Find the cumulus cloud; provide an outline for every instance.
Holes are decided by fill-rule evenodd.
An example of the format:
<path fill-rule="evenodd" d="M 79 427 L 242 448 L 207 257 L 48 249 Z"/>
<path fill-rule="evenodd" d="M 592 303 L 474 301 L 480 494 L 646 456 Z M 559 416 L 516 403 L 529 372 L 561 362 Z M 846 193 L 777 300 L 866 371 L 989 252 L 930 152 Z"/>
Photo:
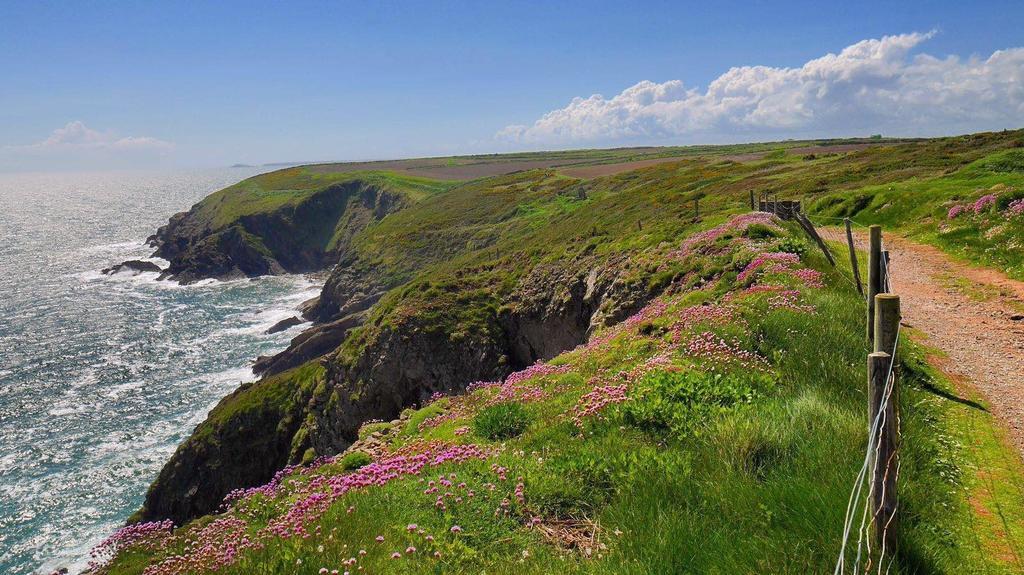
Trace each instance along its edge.
<path fill-rule="evenodd" d="M 831 53 L 794 68 L 759 66 L 734 67 L 711 82 L 706 89 L 688 88 L 679 79 L 660 83 L 643 80 L 609 99 L 598 94 L 585 98 L 576 97 L 566 107 L 549 112 L 530 125 L 510 125 L 497 132 L 498 139 L 527 144 L 546 144 L 685 139 L 689 137 L 740 138 L 745 136 L 838 135 L 873 132 L 932 135 L 961 130 L 979 130 L 1018 127 L 1024 122 L 1024 48 L 1000 49 L 987 58 L 937 57 L 910 53 L 935 34 L 931 32 L 904 34 L 860 41 L 835 54 Z"/>
<path fill-rule="evenodd" d="M 166 150 L 173 148 L 173 144 L 151 137 L 119 137 L 112 132 L 102 132 L 91 129 L 80 121 L 71 121 L 64 126 L 53 131 L 50 136 L 41 142 L 27 146 L 32 148 L 47 149 L 74 147 L 96 149 L 135 150 L 145 149 Z"/>
<path fill-rule="evenodd" d="M 0 146 L 0 169 L 5 170 L 98 169 L 152 166 L 163 161 L 175 147 L 172 143 L 152 137 L 142 136 L 121 136 L 111 131 L 101 131 L 90 128 L 80 121 L 73 121 L 60 128 L 55 129 L 47 138 L 35 143 L 19 145 Z"/>

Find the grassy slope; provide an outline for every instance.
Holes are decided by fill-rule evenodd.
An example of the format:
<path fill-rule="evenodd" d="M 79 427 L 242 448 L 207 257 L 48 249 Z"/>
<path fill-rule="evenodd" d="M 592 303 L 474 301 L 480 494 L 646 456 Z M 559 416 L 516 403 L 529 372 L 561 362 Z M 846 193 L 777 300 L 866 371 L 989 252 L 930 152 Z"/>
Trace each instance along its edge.
<path fill-rule="evenodd" d="M 1023 136 L 1015 132 L 933 140 L 844 154 L 800 158 L 780 150 L 760 161 L 742 164 L 702 157 L 583 182 L 548 171 L 534 171 L 455 185 L 421 183 L 432 198 L 371 226 L 354 241 L 361 258 L 384 266 L 407 286 L 392 291 L 375 310 L 373 319 L 349 340 L 341 361 L 352 360 L 377 333 L 406 313 L 428 318 L 448 332 L 486 328 L 504 298 L 534 262 L 567 260 L 585 254 L 631 254 L 637 280 L 659 288 L 685 273 L 680 262 L 665 260 L 665 249 L 693 232 L 687 201 L 700 197 L 706 226 L 722 221 L 727 213 L 742 211 L 749 190 L 779 192 L 784 197 L 809 198 L 818 214 L 884 222 L 967 257 L 1020 270 L 1019 228 L 990 214 L 946 223 L 940 222 L 951 201 L 971 201 L 992 185 L 1020 186 L 1014 150 Z M 764 350 L 785 350 L 782 358 L 799 364 L 772 363 L 782 386 L 733 425 L 741 426 L 716 440 L 685 441 L 637 430 L 595 427 L 579 453 L 561 455 L 565 464 L 536 485 L 563 483 L 576 494 L 551 496 L 568 502 L 567 515 L 601 520 L 605 534 L 623 530 L 606 562 L 627 561 L 622 570 L 657 572 L 657 562 L 686 557 L 694 571 L 801 570 L 801 565 L 781 563 L 781 544 L 793 544 L 799 559 L 822 568 L 834 552 L 837 505 L 849 482 L 861 439 L 861 358 L 851 295 L 831 288 L 805 294 L 818 308 L 817 318 L 753 317 Z M 942 571 L 960 562 L 978 565 L 992 538 L 973 539 L 968 510 L 981 479 L 974 470 L 998 460 L 1012 481 L 991 484 L 990 495 L 1021 485 L 1018 459 L 994 438 L 978 451 L 964 449 L 979 429 L 991 436 L 990 418 L 921 391 L 908 406 L 926 406 L 913 445 L 907 466 L 919 466 L 907 483 L 908 498 L 919 497 L 904 528 L 908 542 L 906 558 Z M 540 543 L 537 530 L 524 530 L 519 522 L 477 518 L 478 537 L 462 561 L 499 565 L 528 546 L 537 571 L 553 560 L 583 571 L 606 568 Z M 362 518 L 326 519 L 325 526 L 349 529 L 354 543 L 385 516 L 396 535 L 402 521 L 413 520 L 437 527 L 443 519 L 419 514 L 410 499 L 420 488 L 396 486 L 362 495 L 355 512 L 401 508 L 410 518 L 392 516 L 392 511 Z M 556 407 L 533 406 L 535 426 L 514 444 L 540 452 L 556 451 L 574 435 L 547 416 L 572 405 L 571 393 Z M 797 460 L 782 459 L 772 482 L 745 475 L 742 450 L 774 442 L 786 454 L 799 453 Z M 278 559 L 257 554 L 249 565 L 266 571 L 276 561 L 313 552 L 300 542 L 287 542 L 276 548 Z M 1020 508 L 1000 503 L 996 512 L 974 514 L 983 525 L 1007 512 L 1020 525 Z M 666 510 L 645 508 L 646 497 L 656 492 L 671 504 Z M 591 375 L 584 369 L 567 389 L 578 395 Z M 627 349 L 619 362 L 637 362 L 641 352 Z M 775 557 L 761 566 L 752 562 L 759 552 Z M 267 188 L 301 189 L 303 185 L 277 182 Z M 465 464 L 485 477 L 489 464 Z M 592 479 L 582 486 L 564 480 L 576 476 Z M 822 357 L 841 360 L 822 371 Z M 977 232 L 999 226 L 1004 236 Z M 807 440 L 807 434 L 829 438 L 823 443 Z M 455 518 L 466 527 L 474 513 Z M 612 475 L 591 477 L 594 467 Z M 344 507 L 334 506 L 330 514 L 343 515 Z M 837 466 L 836 453 L 849 458 Z M 498 459 L 511 461 L 508 448 Z M 996 559 L 1016 556 L 997 552 Z"/>
<path fill-rule="evenodd" d="M 907 165 L 894 171 L 890 181 L 851 188 L 838 193 L 825 193 L 811 205 L 811 212 L 828 217 L 851 217 L 864 224 L 877 223 L 938 247 L 966 261 L 1003 270 L 1012 277 L 1024 280 L 1024 215 L 1008 217 L 1006 208 L 1011 201 L 1024 196 L 1024 135 L 1018 132 L 969 136 L 932 141 L 918 146 L 913 159 L 908 152 Z M 949 209 L 956 205 L 971 207 L 977 199 L 988 194 L 996 194 L 997 203 L 978 214 L 969 211 L 953 219 L 948 218 Z M 882 151 L 870 150 L 860 154 L 868 157 Z"/>
<path fill-rule="evenodd" d="M 229 226 L 243 216 L 270 212 L 289 205 L 298 205 L 314 193 L 332 184 L 358 180 L 404 193 L 412 199 L 417 201 L 448 188 L 448 183 L 401 175 L 372 172 L 355 172 L 331 174 L 318 173 L 305 165 L 276 171 L 252 177 L 207 196 L 197 206 L 197 221 L 205 223 L 211 229 L 219 229 Z"/>
<path fill-rule="evenodd" d="M 494 429 L 476 418 L 499 390 L 491 387 L 435 402 L 413 413 L 389 434 L 392 453 L 421 452 L 430 441 L 482 446 L 489 457 L 428 467 L 418 476 L 398 476 L 382 486 L 353 489 L 318 509 L 309 496 L 349 473 L 346 458 L 296 472 L 274 494 L 256 493 L 236 504 L 225 520 L 199 520 L 170 539 L 156 534 L 124 548 L 107 573 L 137 573 L 154 558 L 177 554 L 192 540 L 184 565 L 225 564 L 218 573 L 317 573 L 321 568 L 346 570 L 342 563 L 353 556 L 364 572 L 790 573 L 829 572 L 834 563 L 846 501 L 865 446 L 864 356 L 861 300 L 812 251 L 804 263 L 826 271 L 824 288 L 811 287 L 790 272 L 754 276 L 759 284 L 782 284 L 801 292 L 795 307 L 770 305 L 771 293 L 745 293 L 736 275 L 756 252 L 777 250 L 780 240 L 769 237 L 749 246 L 726 235 L 706 250 L 710 254 L 682 258 L 683 266 L 719 270 L 718 280 L 699 289 L 685 281 L 630 322 L 598 334 L 591 344 L 550 361 L 559 373 L 541 374 L 506 389 L 527 414 L 525 433 L 502 441 L 487 439 Z M 990 417 L 936 394 L 953 390 L 921 361 L 921 349 L 908 347 L 904 360 L 902 505 L 901 562 L 896 573 L 1011 573 L 1020 563 L 999 540 L 990 516 L 974 512 L 984 457 L 1006 461 L 1001 489 L 1018 495 L 1022 477 L 1019 460 L 995 438 L 976 450 L 964 445 L 993 434 Z M 707 331 L 736 341 L 736 348 L 757 356 L 705 358 L 684 344 Z M 582 395 L 628 382 L 625 401 L 573 422 Z M 289 514 L 283 526 L 305 525 L 308 536 L 268 537 L 262 547 L 241 550 L 227 562 L 222 550 L 245 546 L 243 532 L 256 539 L 262 527 Z M 1017 542 L 1024 513 L 1018 503 L 998 509 Z M 429 481 L 451 474 L 453 485 L 428 494 Z M 709 309 L 733 311 L 725 322 L 703 313 Z M 174 572 L 175 560 L 162 563 L 157 572 Z M 305 522 L 295 520 L 297 510 L 312 509 Z M 448 491 L 443 510 L 434 502 Z"/>

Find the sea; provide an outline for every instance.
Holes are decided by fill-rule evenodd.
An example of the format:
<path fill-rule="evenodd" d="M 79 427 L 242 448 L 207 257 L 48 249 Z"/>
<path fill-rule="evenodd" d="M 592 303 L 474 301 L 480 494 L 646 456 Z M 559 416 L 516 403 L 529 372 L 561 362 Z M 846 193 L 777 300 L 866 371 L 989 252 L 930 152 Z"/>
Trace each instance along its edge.
<path fill-rule="evenodd" d="M 89 550 L 119 527 L 142 504 L 147 487 L 173 452 L 222 396 L 253 377 L 250 366 L 255 357 L 283 349 L 303 326 L 268 336 L 264 332 L 275 322 L 295 314 L 296 305 L 320 292 L 316 281 L 300 275 L 226 281 L 209 280 L 186 286 L 157 279 L 157 273 L 102 275 L 99 270 L 127 259 L 147 259 L 166 266 L 143 241 L 174 213 L 186 210 L 206 195 L 261 171 L 250 167 L 201 171 L 33 174 L 0 174 L 0 574 L 50 573 L 62 567 L 75 574 L 86 566 Z"/>

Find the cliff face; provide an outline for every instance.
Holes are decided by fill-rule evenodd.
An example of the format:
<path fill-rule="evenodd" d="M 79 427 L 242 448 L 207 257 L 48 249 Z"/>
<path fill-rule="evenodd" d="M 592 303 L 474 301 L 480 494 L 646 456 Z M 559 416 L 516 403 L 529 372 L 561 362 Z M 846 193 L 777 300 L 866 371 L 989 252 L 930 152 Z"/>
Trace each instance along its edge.
<path fill-rule="evenodd" d="M 171 519 L 177 524 L 216 510 L 230 490 L 267 482 L 292 456 L 292 442 L 303 421 L 305 408 L 323 371 L 313 364 L 275 378 L 270 378 L 244 385 L 220 401 L 207 418 L 176 451 L 149 489 L 143 507 L 133 516 L 132 521 Z"/>
<path fill-rule="evenodd" d="M 464 390 L 471 382 L 499 380 L 509 373 L 583 344 L 596 326 L 616 323 L 658 294 L 622 280 L 629 264 L 624 260 L 601 262 L 595 258 L 582 259 L 539 265 L 521 279 L 513 292 L 504 298 L 475 330 L 437 330 L 423 318 L 430 312 L 411 316 L 373 335 L 369 344 L 351 363 L 337 356 L 325 362 L 327 384 L 311 403 L 313 418 L 308 430 L 308 441 L 318 454 L 340 453 L 355 441 L 360 424 L 370 419 L 392 420 L 405 408 L 423 403 L 434 393 L 450 394 Z"/>
<path fill-rule="evenodd" d="M 382 329 L 363 328 L 373 332 L 354 358 L 342 358 L 342 351 L 242 388 L 221 402 L 193 435 L 176 452 L 149 491 L 145 506 L 137 518 L 147 520 L 170 518 L 179 522 L 216 510 L 225 495 L 233 489 L 266 483 L 278 468 L 313 456 L 340 453 L 355 441 L 360 424 L 371 419 L 394 420 L 404 408 L 419 405 L 436 392 L 451 393 L 465 389 L 471 382 L 501 379 L 510 372 L 579 345 L 597 325 L 613 324 L 657 294 L 623 281 L 626 261 L 599 262 L 596 258 L 582 258 L 575 261 L 541 265 L 522 278 L 514 290 L 488 312 L 476 329 L 466 332 L 438 328 L 429 312 L 405 315 Z"/>
<path fill-rule="evenodd" d="M 151 245 L 158 247 L 154 255 L 170 260 L 170 264 L 162 276 L 184 283 L 190 283 L 206 278 L 228 279 L 282 273 L 302 273 L 326 268 L 336 263 L 346 252 L 354 235 L 373 222 L 408 205 L 409 199 L 401 193 L 389 190 L 375 183 L 357 179 L 330 185 L 265 210 L 228 217 L 230 208 L 220 208 L 216 218 L 209 216 L 214 209 L 202 202 L 188 212 L 176 214 L 150 238 Z"/>

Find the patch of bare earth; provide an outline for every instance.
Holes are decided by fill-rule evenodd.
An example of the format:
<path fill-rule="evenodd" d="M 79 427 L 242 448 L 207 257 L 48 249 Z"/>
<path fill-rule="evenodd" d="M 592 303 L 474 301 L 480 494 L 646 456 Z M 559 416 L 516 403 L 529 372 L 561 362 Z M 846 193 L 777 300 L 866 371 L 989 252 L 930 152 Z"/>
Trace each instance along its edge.
<path fill-rule="evenodd" d="M 956 381 L 966 380 L 986 399 L 993 414 L 1006 425 L 1015 447 L 1024 454 L 1024 315 L 1019 311 L 1024 303 L 1024 283 L 1009 278 L 995 270 L 971 267 L 955 261 L 936 248 L 887 235 L 886 242 L 891 258 L 893 292 L 900 295 L 904 323 L 925 333 L 929 344 L 942 350 L 949 358 L 939 366 Z M 963 286 L 983 287 L 984 298 L 977 297 L 978 290 L 967 289 Z"/>

